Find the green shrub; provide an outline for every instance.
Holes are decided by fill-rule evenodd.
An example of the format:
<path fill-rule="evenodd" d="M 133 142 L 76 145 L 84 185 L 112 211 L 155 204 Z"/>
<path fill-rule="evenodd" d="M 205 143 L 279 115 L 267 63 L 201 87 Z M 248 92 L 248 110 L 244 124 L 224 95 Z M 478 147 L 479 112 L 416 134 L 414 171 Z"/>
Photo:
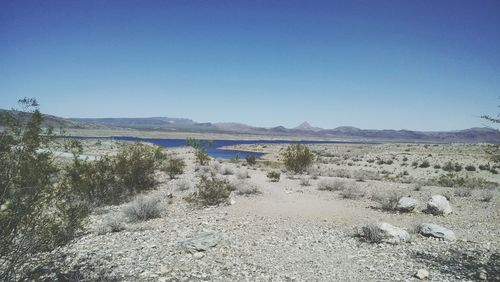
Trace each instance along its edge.
<path fill-rule="evenodd" d="M 227 203 L 232 190 L 228 181 L 224 179 L 212 178 L 202 176 L 197 186 L 197 191 L 190 195 L 188 200 L 196 202 L 204 206 L 212 206 Z"/>
<path fill-rule="evenodd" d="M 292 171 L 295 173 L 300 173 L 304 172 L 307 168 L 311 166 L 314 160 L 314 154 L 310 151 L 308 147 L 302 144 L 291 144 L 286 148 L 282 154 L 283 160 L 287 169 Z"/>
<path fill-rule="evenodd" d="M 267 173 L 267 178 L 270 179 L 271 182 L 279 182 L 281 174 L 281 173 L 274 171 L 272 171 Z"/>
<path fill-rule="evenodd" d="M 476 177 L 467 177 L 469 176 L 461 177 L 453 173 L 448 173 L 439 176 L 433 179 L 432 181 L 435 185 L 445 187 L 464 187 L 476 189 L 477 188 L 493 188 L 498 186 L 498 183 L 488 181 L 482 178 Z"/>
<path fill-rule="evenodd" d="M 89 211 L 86 203 L 69 187 L 64 187 L 59 184 L 59 178 L 60 168 L 56 166 L 54 157 L 50 150 L 50 146 L 54 140 L 51 130 L 43 130 L 41 126 L 43 117 L 39 110 L 36 100 L 26 98 L 19 101 L 23 112 L 17 111 L 3 113 L 1 122 L 5 127 L 0 136 L 0 281 L 23 280 L 38 280 L 33 271 L 41 266 L 38 261 L 33 261 L 28 265 L 24 264 L 36 253 L 42 251 L 51 251 L 56 247 L 69 242 L 80 228 Z"/>
<path fill-rule="evenodd" d="M 117 204 L 123 201 L 128 195 L 128 191 L 119 187 L 115 174 L 115 164 L 112 158 L 107 156 L 103 156 L 93 161 L 82 160 L 79 156 L 82 150 L 74 152 L 72 163 L 66 167 L 63 176 L 63 182 L 64 187 L 72 187 L 75 192 L 81 197 L 87 200 L 93 207 L 109 204 Z M 72 141 L 73 147 L 78 146 L 75 139 Z"/>
<path fill-rule="evenodd" d="M 458 172 L 462 170 L 462 166 L 458 163 L 453 164 L 450 160 L 449 162 L 442 166 L 443 171 L 451 172 L 453 171 Z"/>
<path fill-rule="evenodd" d="M 467 165 L 465 168 L 466 171 L 476 171 L 476 167 L 473 165 Z"/>
<path fill-rule="evenodd" d="M 186 142 L 188 146 L 193 147 L 195 150 L 195 157 L 199 165 L 203 165 L 201 166 L 207 165 L 210 160 L 210 158 L 207 152 L 208 148 L 212 146 L 213 142 L 208 140 L 203 141 L 192 138 L 188 138 Z"/>
<path fill-rule="evenodd" d="M 184 173 L 184 169 L 186 165 L 185 163 L 182 159 L 178 158 L 170 158 L 167 160 L 167 164 L 161 169 L 169 175 L 170 179 L 174 179 L 177 175 L 180 175 Z"/>
<path fill-rule="evenodd" d="M 245 159 L 248 164 L 248 165 L 252 166 L 256 164 L 256 157 L 252 155 L 248 156 Z"/>
<path fill-rule="evenodd" d="M 419 166 L 421 168 L 426 168 L 430 167 L 430 164 L 428 160 L 424 160 Z"/>
<path fill-rule="evenodd" d="M 478 166 L 479 170 L 485 170 L 489 171 L 491 168 L 490 164 L 486 164 L 488 165 L 480 165 Z"/>
<path fill-rule="evenodd" d="M 115 157 L 115 171 L 118 183 L 122 187 L 128 190 L 129 195 L 134 195 L 153 188 L 155 187 L 157 183 L 154 177 L 154 173 L 155 169 L 158 169 L 166 157 L 161 148 L 156 146 L 152 146 L 140 143 L 135 143 L 124 145 Z"/>

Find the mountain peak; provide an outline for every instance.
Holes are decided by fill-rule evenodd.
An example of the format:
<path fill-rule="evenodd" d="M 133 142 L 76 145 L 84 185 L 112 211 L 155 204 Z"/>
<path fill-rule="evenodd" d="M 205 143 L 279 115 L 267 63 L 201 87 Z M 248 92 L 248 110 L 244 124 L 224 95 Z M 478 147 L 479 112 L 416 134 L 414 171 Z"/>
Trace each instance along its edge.
<path fill-rule="evenodd" d="M 311 126 L 307 121 L 305 121 L 298 126 L 294 128 L 295 130 L 312 131 L 316 131 L 323 130 L 320 128 Z"/>

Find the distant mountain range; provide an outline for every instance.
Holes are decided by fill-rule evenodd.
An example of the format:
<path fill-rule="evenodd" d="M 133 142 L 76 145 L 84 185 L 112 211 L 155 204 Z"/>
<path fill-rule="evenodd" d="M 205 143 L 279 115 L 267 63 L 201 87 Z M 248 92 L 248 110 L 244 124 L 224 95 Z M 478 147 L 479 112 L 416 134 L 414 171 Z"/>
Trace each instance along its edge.
<path fill-rule="evenodd" d="M 427 131 L 395 130 L 387 129 L 383 130 L 361 129 L 355 127 L 343 126 L 332 129 L 325 129 L 311 126 L 307 121 L 293 128 L 287 128 L 279 126 L 269 128 L 252 126 L 240 123 L 199 123 L 190 119 L 182 118 L 155 117 L 143 118 L 63 118 L 44 114 L 45 120 L 44 126 L 85 129 L 121 129 L 125 128 L 139 130 L 155 131 L 180 132 L 224 133 L 260 135 L 264 137 L 281 137 L 335 139 L 348 139 L 382 141 L 413 141 L 436 142 L 489 142 L 500 143 L 500 133 L 493 128 L 482 127 L 453 131 Z M 24 112 L 13 112 L 17 115 L 28 116 Z M 8 111 L 0 109 L 0 114 Z"/>
<path fill-rule="evenodd" d="M 96 125 L 144 130 L 174 131 L 181 132 L 203 132 L 247 134 L 277 137 L 279 136 L 288 137 L 317 138 L 334 138 L 359 139 L 387 141 L 416 141 L 439 142 L 491 142 L 500 143 L 500 133 L 495 129 L 484 127 L 473 128 L 455 131 L 432 131 L 426 132 L 422 131 L 400 130 L 382 130 L 360 129 L 355 127 L 343 126 L 332 129 L 325 129 L 311 126 L 307 121 L 293 128 L 286 128 L 282 126 L 278 126 L 269 128 L 252 126 L 240 123 L 227 122 L 221 123 L 199 123 L 189 119 L 184 119 L 161 117 L 152 117 L 150 118 L 100 118 L 102 119 L 74 118 L 69 120 L 88 125 Z"/>

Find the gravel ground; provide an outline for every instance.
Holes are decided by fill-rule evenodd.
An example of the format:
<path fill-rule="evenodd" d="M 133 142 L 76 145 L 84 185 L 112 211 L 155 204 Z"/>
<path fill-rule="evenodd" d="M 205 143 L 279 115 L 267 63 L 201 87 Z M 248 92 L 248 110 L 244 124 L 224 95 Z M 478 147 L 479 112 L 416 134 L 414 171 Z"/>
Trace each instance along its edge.
<path fill-rule="evenodd" d="M 257 186 L 262 193 L 248 196 L 231 195 L 232 204 L 198 209 L 182 199 L 192 192 L 197 181 L 192 151 L 183 148 L 170 151 L 185 159 L 188 165 L 181 180 L 168 180 L 164 174 L 158 174 L 161 184 L 150 194 L 160 199 L 163 210 L 162 217 L 143 222 L 126 222 L 121 212 L 125 205 L 106 207 L 95 212 L 90 218 L 85 232 L 70 244 L 54 252 L 67 278 L 88 280 L 149 281 L 418 281 L 413 275 L 420 269 L 428 270 L 431 281 L 472 281 L 479 280 L 500 281 L 500 195 L 498 189 L 492 191 L 494 198 L 488 202 L 480 201 L 483 191 L 475 190 L 467 197 L 454 196 L 454 188 L 425 186 L 416 192 L 414 185 L 372 180 L 357 182 L 351 179 L 322 176 L 310 180 L 310 186 L 301 186 L 299 178 L 282 176 L 279 183 L 269 182 L 265 175 L 270 168 L 248 169 L 250 176 L 246 181 Z M 361 225 L 373 222 L 386 222 L 408 230 L 412 236 L 411 242 L 396 245 L 368 243 L 356 234 Z M 383 211 L 373 199 L 374 195 L 395 191 L 418 200 L 417 212 L 401 213 Z M 206 250 L 192 253 L 183 248 L 180 242 L 202 232 L 212 232 L 221 238 L 217 245 Z M 454 231 L 458 239 L 452 242 L 424 237 L 414 232 L 416 226 L 424 222 L 438 224 Z M 326 179 L 333 181 L 347 181 L 348 185 L 364 191 L 364 196 L 358 199 L 344 199 L 340 192 L 318 191 L 318 183 Z M 435 216 L 422 212 L 431 196 L 436 194 L 451 195 L 452 213 L 446 216 Z M 114 217 L 124 222 L 125 230 L 99 235 L 99 227 L 107 217 Z M 229 167 L 235 172 L 247 169 L 236 163 L 224 162 L 222 166 Z M 180 181 L 193 183 L 188 191 L 178 191 Z M 227 175 L 228 180 L 236 181 L 236 175 Z"/>

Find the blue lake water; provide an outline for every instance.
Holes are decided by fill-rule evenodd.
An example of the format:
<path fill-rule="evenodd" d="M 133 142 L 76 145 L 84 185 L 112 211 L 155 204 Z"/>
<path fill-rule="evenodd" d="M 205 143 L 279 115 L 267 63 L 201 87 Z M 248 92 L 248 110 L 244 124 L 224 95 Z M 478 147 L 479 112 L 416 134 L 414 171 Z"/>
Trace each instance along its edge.
<path fill-rule="evenodd" d="M 307 144 L 314 144 L 335 143 L 339 144 L 346 143 L 350 143 L 352 142 L 329 141 L 297 141 L 275 140 L 212 140 L 212 147 L 208 148 L 207 153 L 214 158 L 218 158 L 229 159 L 238 157 L 240 158 L 244 158 L 248 156 L 254 156 L 258 158 L 264 154 L 258 153 L 241 151 L 237 150 L 222 150 L 219 148 L 226 146 L 245 144 L 290 144 L 294 143 Z M 169 139 L 147 138 L 142 138 L 122 136 L 113 136 L 113 140 L 134 141 L 147 142 L 152 143 L 165 148 L 171 148 L 187 146 L 186 139 Z"/>

